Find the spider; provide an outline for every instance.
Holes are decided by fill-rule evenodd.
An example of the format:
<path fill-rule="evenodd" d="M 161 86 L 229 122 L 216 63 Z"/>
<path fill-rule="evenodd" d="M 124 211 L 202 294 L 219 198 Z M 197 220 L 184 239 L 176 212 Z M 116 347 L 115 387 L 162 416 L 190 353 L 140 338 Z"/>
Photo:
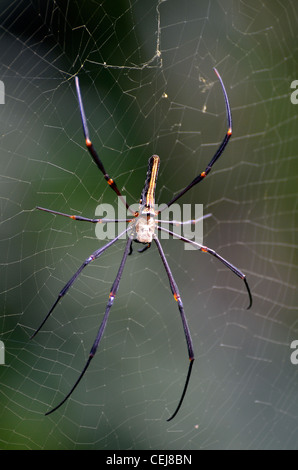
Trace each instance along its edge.
<path fill-rule="evenodd" d="M 232 120 L 230 106 L 226 90 L 219 72 L 214 68 L 222 89 L 225 101 L 227 120 L 227 131 L 220 145 L 204 171 L 197 176 L 182 190 L 158 211 L 155 210 L 155 191 L 160 161 L 159 156 L 154 155 L 149 158 L 146 179 L 141 195 L 138 212 L 133 212 L 124 199 L 115 181 L 109 176 L 90 139 L 80 88 L 78 76 L 75 77 L 76 90 L 85 140 L 88 151 L 110 187 L 121 199 L 132 216 L 125 220 L 128 224 L 127 228 L 121 233 L 102 247 L 93 252 L 83 263 L 62 289 L 46 316 L 31 338 L 37 334 L 51 314 L 60 300 L 68 291 L 85 267 L 98 258 L 122 236 L 127 233 L 128 236 L 120 266 L 110 292 L 104 315 L 87 360 L 78 378 L 69 392 L 60 403 L 46 413 L 47 416 L 62 406 L 74 391 L 87 370 L 97 350 L 104 333 L 108 318 L 117 293 L 127 258 L 132 252 L 132 241 L 144 244 L 141 253 L 150 248 L 153 241 L 156 246 L 167 275 L 172 293 L 179 309 L 187 345 L 189 364 L 187 375 L 180 399 L 174 412 L 167 421 L 172 420 L 177 414 L 183 402 L 188 386 L 194 361 L 194 351 L 190 332 L 184 310 L 182 299 L 160 242 L 157 236 L 157 231 L 162 231 L 184 242 L 189 243 L 203 253 L 208 253 L 213 256 L 243 280 L 249 297 L 248 310 L 252 304 L 252 296 L 245 275 L 238 269 L 212 249 L 177 234 L 159 225 L 162 221 L 156 219 L 160 212 L 178 200 L 194 186 L 204 180 L 211 170 L 214 164 L 222 154 L 232 134 Z M 71 215 L 40 207 L 36 208 L 60 216 L 68 217 L 73 220 L 97 223 L 120 222 L 120 220 L 103 219 L 93 219 L 75 215 Z M 181 224 L 197 221 L 190 221 L 186 222 L 176 222 Z"/>

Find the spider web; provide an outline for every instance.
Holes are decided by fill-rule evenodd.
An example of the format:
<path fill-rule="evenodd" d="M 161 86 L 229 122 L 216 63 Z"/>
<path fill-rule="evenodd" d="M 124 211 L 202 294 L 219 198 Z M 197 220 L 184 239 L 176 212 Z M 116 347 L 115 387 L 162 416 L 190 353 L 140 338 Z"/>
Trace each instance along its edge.
<path fill-rule="evenodd" d="M 297 338 L 297 239 L 297 107 L 290 102 L 291 82 L 297 78 L 297 2 L 218 0 L 105 1 L 2 1 L 0 21 L 1 55 L 1 79 L 5 86 L 5 104 L 1 106 L 1 297 L 0 338 L 5 347 L 5 364 L 0 366 L 0 447 L 4 449 L 249 449 L 298 448 L 298 368 L 290 362 L 291 342 Z M 140 255 L 136 251 L 129 257 L 102 343 L 86 375 L 67 403 L 56 413 L 45 418 L 44 414 L 65 396 L 83 368 L 103 314 L 111 286 L 119 266 L 125 242 L 121 240 L 84 271 L 35 339 L 29 339 L 55 300 L 59 291 L 80 265 L 103 242 L 96 239 L 94 226 L 36 211 L 35 205 L 93 218 L 98 204 L 118 202 L 85 150 L 73 78 L 78 73 L 92 139 L 110 175 L 114 177 L 130 204 L 139 201 L 150 154 L 158 153 L 162 159 L 157 187 L 157 203 L 167 202 L 205 167 L 226 131 L 224 100 L 213 66 L 219 69 L 229 94 L 234 123 L 232 140 L 206 180 L 182 198 L 180 204 L 203 204 L 205 213 L 213 213 L 204 223 L 204 242 L 246 273 L 253 295 L 253 309 L 246 310 L 248 300 L 242 282 L 208 255 L 182 249 L 184 245 L 174 239 L 161 241 L 181 294 L 192 335 L 196 359 L 184 404 L 174 421 L 166 422 L 178 403 L 188 366 L 186 345 L 177 306 L 172 297 L 162 264 L 155 247 Z"/>

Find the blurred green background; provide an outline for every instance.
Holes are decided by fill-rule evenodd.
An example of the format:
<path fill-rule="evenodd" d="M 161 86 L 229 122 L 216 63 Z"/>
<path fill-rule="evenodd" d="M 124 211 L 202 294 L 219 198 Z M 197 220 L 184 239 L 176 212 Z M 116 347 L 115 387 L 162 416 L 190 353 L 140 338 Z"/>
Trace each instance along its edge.
<path fill-rule="evenodd" d="M 0 106 L 1 132 L 0 148 L 1 200 L 1 290 L 0 339 L 5 343 L 5 365 L 0 365 L 0 449 L 251 449 L 298 448 L 298 367 L 290 363 L 291 341 L 298 339 L 297 308 L 297 109 L 291 102 L 291 81 L 298 79 L 297 52 L 297 29 L 298 7 L 294 1 L 197 1 L 193 0 L 127 1 L 1 1 L 0 21 L 0 78 L 5 86 L 5 104 Z M 43 414 L 64 397 L 82 369 L 99 326 L 124 247 L 122 240 L 86 269 L 35 340 L 29 339 L 55 300 L 60 290 L 86 257 L 103 243 L 95 238 L 94 227 L 34 210 L 36 205 L 93 218 L 98 203 L 117 203 L 85 149 L 73 79 L 78 73 L 92 139 L 110 175 L 114 177 L 130 203 L 139 201 L 150 154 L 157 153 L 162 157 L 157 189 L 157 203 L 165 202 L 204 169 L 226 131 L 224 99 L 212 67 L 219 69 L 231 100 L 234 134 L 225 152 L 206 180 L 181 199 L 181 203 L 204 204 L 204 211 L 213 214 L 204 224 L 204 242 L 246 273 L 255 301 L 251 310 L 246 310 L 248 300 L 242 282 L 209 256 L 186 250 L 174 239 L 162 243 L 183 299 L 197 357 L 186 399 L 175 421 L 167 422 L 180 397 L 188 364 L 186 346 L 177 306 L 173 300 L 161 262 L 154 246 L 141 256 L 136 252 L 129 258 L 103 341 L 82 383 L 64 407 L 47 418 Z"/>

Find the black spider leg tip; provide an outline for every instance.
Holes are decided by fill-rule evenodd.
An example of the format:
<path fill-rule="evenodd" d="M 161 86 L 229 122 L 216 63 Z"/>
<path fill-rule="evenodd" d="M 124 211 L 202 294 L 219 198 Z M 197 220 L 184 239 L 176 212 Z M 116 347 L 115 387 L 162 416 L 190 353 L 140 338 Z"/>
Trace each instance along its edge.
<path fill-rule="evenodd" d="M 191 374 L 192 368 L 194 362 L 194 358 L 193 357 L 190 361 L 187 375 L 183 391 L 179 402 L 177 407 L 175 411 L 169 419 L 167 419 L 167 422 L 171 421 L 177 414 L 183 402 L 188 386 Z"/>
<path fill-rule="evenodd" d="M 252 299 L 252 295 L 247 281 L 245 276 L 243 279 L 243 280 L 245 284 L 249 297 L 249 304 L 247 308 L 248 309 L 250 309 L 252 305 L 253 301 Z"/>
<path fill-rule="evenodd" d="M 51 414 L 61 407 L 67 400 L 73 392 L 81 380 L 90 364 L 91 361 L 94 355 L 94 353 L 92 356 L 91 352 L 86 363 L 80 375 L 75 383 L 69 392 L 59 404 L 44 414 L 47 416 Z"/>

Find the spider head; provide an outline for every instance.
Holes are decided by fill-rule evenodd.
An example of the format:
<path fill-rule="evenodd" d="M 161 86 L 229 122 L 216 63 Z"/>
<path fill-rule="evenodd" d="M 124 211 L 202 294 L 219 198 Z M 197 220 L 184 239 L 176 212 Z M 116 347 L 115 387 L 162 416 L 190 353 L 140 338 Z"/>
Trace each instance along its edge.
<path fill-rule="evenodd" d="M 144 215 L 140 215 L 135 221 L 135 232 L 136 240 L 141 243 L 151 243 L 154 237 L 155 233 L 155 218 L 151 216 Z"/>

